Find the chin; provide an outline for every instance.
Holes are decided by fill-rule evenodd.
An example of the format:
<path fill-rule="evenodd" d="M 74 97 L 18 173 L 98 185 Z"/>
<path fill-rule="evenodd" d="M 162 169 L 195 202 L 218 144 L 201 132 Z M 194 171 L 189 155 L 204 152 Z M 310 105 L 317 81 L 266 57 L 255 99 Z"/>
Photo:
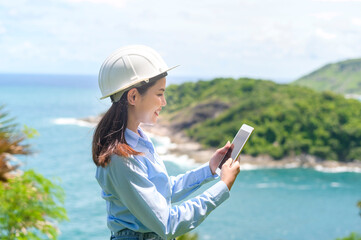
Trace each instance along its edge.
<path fill-rule="evenodd" d="M 154 126 L 152 125 L 156 124 L 157 121 L 155 120 L 156 121 L 151 121 L 147 122 L 149 121 L 145 122 L 142 122 L 142 124 L 149 126 Z"/>
<path fill-rule="evenodd" d="M 154 117 L 156 116 L 149 118 L 148 119 L 144 119 L 144 121 L 142 121 L 142 124 L 147 125 L 151 125 L 151 126 L 157 123 L 158 119 L 158 117 Z"/>
<path fill-rule="evenodd" d="M 157 119 L 153 120 L 153 119 L 149 121 L 145 121 L 141 123 L 148 126 L 152 126 L 157 123 Z"/>

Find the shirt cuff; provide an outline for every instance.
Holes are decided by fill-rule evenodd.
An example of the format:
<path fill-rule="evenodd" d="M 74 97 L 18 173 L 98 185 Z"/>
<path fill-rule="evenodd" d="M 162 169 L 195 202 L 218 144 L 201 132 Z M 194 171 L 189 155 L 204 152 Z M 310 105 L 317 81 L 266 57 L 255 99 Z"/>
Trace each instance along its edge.
<path fill-rule="evenodd" d="M 215 173 L 214 175 L 212 174 L 209 164 L 209 162 L 205 163 L 201 166 L 201 167 L 205 175 L 205 179 L 213 178 L 211 179 L 210 180 L 216 179 L 220 176 L 219 175 Z"/>
<path fill-rule="evenodd" d="M 225 200 L 229 198 L 230 194 L 229 190 L 227 186 L 223 181 L 220 181 L 218 182 L 207 190 L 206 192 L 209 193 L 217 206 L 224 202 Z"/>

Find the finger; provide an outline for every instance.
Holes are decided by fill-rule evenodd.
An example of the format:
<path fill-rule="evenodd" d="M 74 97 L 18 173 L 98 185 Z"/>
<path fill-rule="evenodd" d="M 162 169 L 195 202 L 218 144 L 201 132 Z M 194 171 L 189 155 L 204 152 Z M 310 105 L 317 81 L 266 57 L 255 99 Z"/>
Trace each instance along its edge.
<path fill-rule="evenodd" d="M 231 147 L 232 146 L 230 146 L 227 151 L 226 153 L 226 157 L 227 159 L 230 158 L 233 150 Z"/>
<path fill-rule="evenodd" d="M 227 144 L 223 147 L 217 150 L 218 153 L 222 154 L 226 154 L 229 150 L 231 146 L 229 142 L 227 142 Z"/>
<path fill-rule="evenodd" d="M 233 158 L 228 158 L 228 159 L 224 164 L 224 165 L 229 166 L 230 166 L 233 160 L 231 159 Z"/>
<path fill-rule="evenodd" d="M 229 141 L 222 147 L 217 149 L 217 151 L 223 151 L 224 149 L 229 148 L 229 144 L 230 145 Z"/>
<path fill-rule="evenodd" d="M 229 141 L 227 141 L 228 142 L 224 145 L 225 146 L 220 149 L 224 150 L 222 149 L 228 149 L 231 145 Z"/>
<path fill-rule="evenodd" d="M 233 168 L 233 166 L 238 167 L 240 166 L 240 163 L 237 161 L 235 161 L 232 166 Z"/>
<path fill-rule="evenodd" d="M 237 161 L 236 161 L 232 164 L 231 168 L 232 168 L 240 170 L 240 163 Z"/>

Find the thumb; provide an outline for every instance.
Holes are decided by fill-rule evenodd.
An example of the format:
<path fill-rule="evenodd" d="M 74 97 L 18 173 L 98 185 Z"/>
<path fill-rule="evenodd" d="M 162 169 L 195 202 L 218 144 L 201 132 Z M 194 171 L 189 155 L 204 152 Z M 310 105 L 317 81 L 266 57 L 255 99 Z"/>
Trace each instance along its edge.
<path fill-rule="evenodd" d="M 223 164 L 229 167 L 230 166 L 232 162 L 232 158 L 230 158 Z"/>
<path fill-rule="evenodd" d="M 217 153 L 218 152 L 221 154 L 226 154 L 228 150 L 231 146 L 230 142 L 229 141 L 225 144 L 227 145 L 225 145 L 221 148 L 217 149 Z"/>
<path fill-rule="evenodd" d="M 227 141 L 227 142 L 223 148 L 223 149 L 226 148 L 230 147 L 230 141 Z"/>

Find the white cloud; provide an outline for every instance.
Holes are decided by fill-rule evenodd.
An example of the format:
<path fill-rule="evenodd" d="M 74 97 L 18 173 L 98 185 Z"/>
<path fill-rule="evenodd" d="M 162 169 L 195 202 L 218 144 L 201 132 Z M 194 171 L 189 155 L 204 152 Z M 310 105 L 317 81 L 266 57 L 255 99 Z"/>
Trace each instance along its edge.
<path fill-rule="evenodd" d="M 323 39 L 327 40 L 331 40 L 337 37 L 336 36 L 336 35 L 325 31 L 322 29 L 316 29 L 315 32 L 316 36 L 317 36 Z"/>
<path fill-rule="evenodd" d="M 181 63 L 182 67 L 173 72 L 180 75 L 206 76 L 255 76 L 273 78 L 291 78 L 305 73 L 316 66 L 361 54 L 361 33 L 359 12 L 356 4 L 331 4 L 310 0 L 300 1 L 266 0 L 262 1 L 246 0 L 211 0 L 204 2 L 189 0 L 175 1 L 159 0 L 155 1 L 143 0 L 39 0 L 35 1 L 23 0 L 12 0 L 0 5 L 0 34 L 5 28 L 6 34 L 0 35 L 0 56 L 7 56 L 0 59 L 0 71 L 46 72 L 81 73 L 96 73 L 105 57 L 115 49 L 128 44 L 143 44 L 148 45 L 159 51 L 169 65 Z"/>
<path fill-rule="evenodd" d="M 3 34 L 7 32 L 7 30 L 3 24 L 4 23 L 0 22 L 0 34 Z"/>
<path fill-rule="evenodd" d="M 331 20 L 340 15 L 340 13 L 338 12 L 318 12 L 320 13 L 316 13 L 312 15 L 319 19 L 328 21 Z"/>
<path fill-rule="evenodd" d="M 74 3 L 83 2 L 89 2 L 99 4 L 104 4 L 112 6 L 112 7 L 121 8 L 125 7 L 127 0 L 67 0 L 65 1 L 72 2 L 76 2 Z"/>
<path fill-rule="evenodd" d="M 354 18 L 351 20 L 352 24 L 353 24 L 357 26 L 361 26 L 361 18 Z"/>
<path fill-rule="evenodd" d="M 361 2 L 361 0 L 314 0 L 312 1 L 321 2 L 338 2 L 342 3 L 349 2 Z"/>
<path fill-rule="evenodd" d="M 15 9 L 11 9 L 12 10 L 9 10 L 8 14 L 10 15 L 8 16 L 14 17 L 18 16 L 18 11 Z"/>
<path fill-rule="evenodd" d="M 40 59 L 38 58 L 42 56 L 39 53 L 39 48 L 32 43 L 28 41 L 25 41 L 21 42 L 13 43 L 13 45 L 9 46 L 7 50 L 10 56 L 12 56 L 18 59 L 19 60 L 27 60 Z"/>

